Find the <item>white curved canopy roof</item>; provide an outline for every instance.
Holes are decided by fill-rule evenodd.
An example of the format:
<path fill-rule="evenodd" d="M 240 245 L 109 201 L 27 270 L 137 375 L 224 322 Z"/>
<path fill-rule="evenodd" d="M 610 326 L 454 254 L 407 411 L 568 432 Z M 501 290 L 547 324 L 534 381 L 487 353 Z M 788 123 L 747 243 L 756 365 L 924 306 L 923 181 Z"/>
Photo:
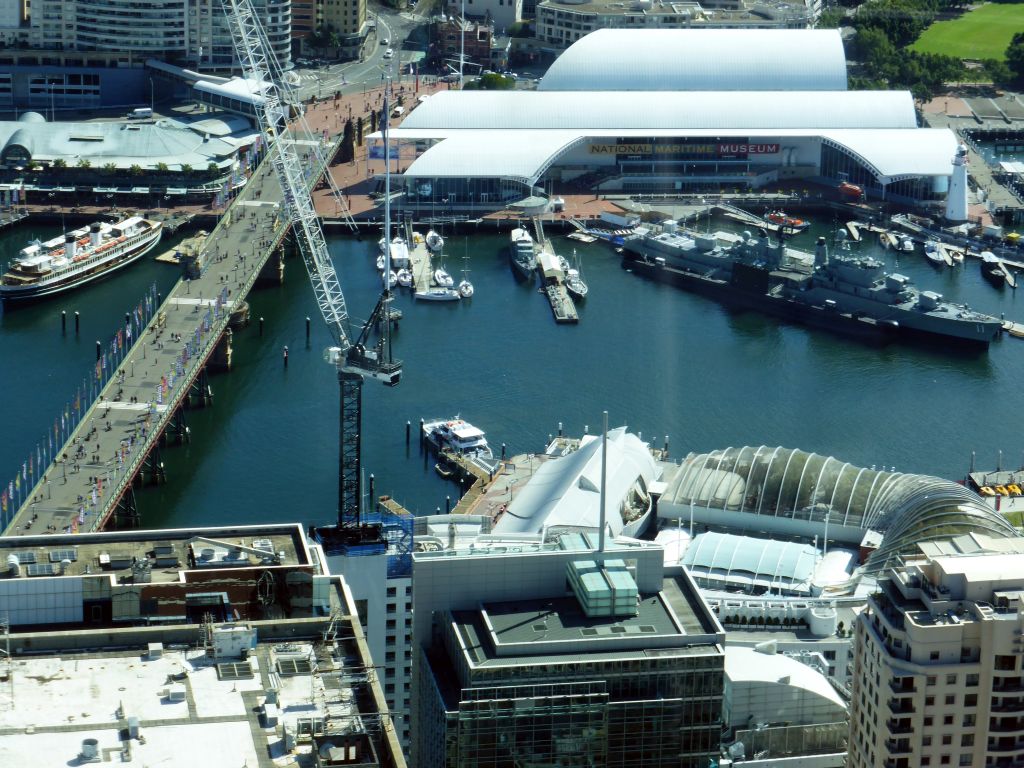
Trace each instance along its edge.
<path fill-rule="evenodd" d="M 402 129 L 500 129 L 504 130 L 555 129 L 579 130 L 612 129 L 623 131 L 670 129 L 683 132 L 692 129 L 795 129 L 914 128 L 917 124 L 911 94 L 907 91 L 823 91 L 667 92 L 663 93 L 635 92 L 446 91 L 434 95 L 411 113 L 402 124 Z"/>
<path fill-rule="evenodd" d="M 599 131 L 532 131 L 405 129 L 393 129 L 391 137 L 405 139 L 438 138 L 442 140 L 415 160 L 405 173 L 408 178 L 509 178 L 533 184 L 568 148 L 588 139 L 683 137 L 737 138 L 785 143 L 787 139 L 820 138 L 840 147 L 869 166 L 884 183 L 906 176 L 940 176 L 949 174 L 957 143 L 956 136 L 947 129 L 816 130 L 802 129 L 763 132 L 744 130 L 688 130 L 627 131 L 610 129 Z"/>
<path fill-rule="evenodd" d="M 845 57 L 839 30 L 672 29 L 658 30 L 603 29 L 588 34 L 569 47 L 551 66 L 538 87 L 542 91 L 605 90 L 667 91 L 678 90 L 845 90 L 847 86 Z"/>
<path fill-rule="evenodd" d="M 563 457 L 548 460 L 533 474 L 526 486 L 519 491 L 506 513 L 501 516 L 493 531 L 497 534 L 526 533 L 540 533 L 546 529 L 561 528 L 600 530 L 600 513 L 601 439 L 595 435 L 583 439 L 580 449 Z M 609 431 L 606 489 L 606 522 L 612 536 L 618 536 L 624 526 L 619 510 L 622 501 L 638 481 L 647 488 L 659 471 L 645 443 L 622 427 Z"/>

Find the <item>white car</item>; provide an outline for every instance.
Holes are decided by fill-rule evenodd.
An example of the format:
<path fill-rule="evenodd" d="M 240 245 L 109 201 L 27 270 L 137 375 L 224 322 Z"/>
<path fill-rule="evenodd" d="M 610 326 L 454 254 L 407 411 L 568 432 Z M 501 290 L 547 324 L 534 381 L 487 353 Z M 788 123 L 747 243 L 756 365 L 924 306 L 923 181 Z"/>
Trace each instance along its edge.
<path fill-rule="evenodd" d="M 394 53 L 393 49 L 389 48 L 387 49 L 386 49 L 383 55 L 384 60 L 385 59 L 389 59 L 393 57 Z"/>

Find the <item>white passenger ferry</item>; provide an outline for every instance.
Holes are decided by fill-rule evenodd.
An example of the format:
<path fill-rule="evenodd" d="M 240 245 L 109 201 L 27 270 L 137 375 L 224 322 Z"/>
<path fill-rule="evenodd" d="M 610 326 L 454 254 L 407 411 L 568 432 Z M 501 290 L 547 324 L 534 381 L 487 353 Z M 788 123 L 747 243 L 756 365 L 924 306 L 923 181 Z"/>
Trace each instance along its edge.
<path fill-rule="evenodd" d="M 132 216 L 116 223 L 94 223 L 44 242 L 36 241 L 21 249 L 0 279 L 0 297 L 4 302 L 33 299 L 63 292 L 103 277 L 143 256 L 157 244 L 162 234 L 162 222 Z"/>

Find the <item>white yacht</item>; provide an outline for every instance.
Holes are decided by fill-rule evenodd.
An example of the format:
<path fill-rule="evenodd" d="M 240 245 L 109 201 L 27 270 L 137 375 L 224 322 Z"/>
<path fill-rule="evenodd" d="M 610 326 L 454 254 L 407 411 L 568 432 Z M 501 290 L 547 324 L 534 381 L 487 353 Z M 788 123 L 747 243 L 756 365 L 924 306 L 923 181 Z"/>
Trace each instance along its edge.
<path fill-rule="evenodd" d="M 492 452 L 486 440 L 484 432 L 458 417 L 453 418 L 433 420 L 424 422 L 422 427 L 424 439 L 435 448 L 440 451 L 452 451 L 462 455 L 492 458 Z"/>

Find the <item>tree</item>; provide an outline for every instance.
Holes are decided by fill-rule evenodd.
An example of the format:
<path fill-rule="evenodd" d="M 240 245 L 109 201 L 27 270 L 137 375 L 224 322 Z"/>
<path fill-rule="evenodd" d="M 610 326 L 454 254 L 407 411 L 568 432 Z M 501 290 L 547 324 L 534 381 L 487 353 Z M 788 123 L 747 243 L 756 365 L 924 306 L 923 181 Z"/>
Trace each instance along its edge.
<path fill-rule="evenodd" d="M 155 170 L 159 173 L 167 173 L 169 170 L 169 165 L 163 162 L 158 162 L 155 167 Z"/>
<path fill-rule="evenodd" d="M 351 162 L 354 158 L 354 142 L 355 134 L 353 122 L 350 118 L 344 125 L 343 135 L 338 156 L 338 162 Z"/>
<path fill-rule="evenodd" d="M 994 84 L 1005 84 L 1009 83 L 1014 79 L 1012 71 L 1006 62 L 994 59 L 987 59 L 982 62 L 984 71 Z"/>
<path fill-rule="evenodd" d="M 66 161 L 62 158 L 57 158 L 52 162 L 52 168 L 63 169 L 67 167 Z"/>
<path fill-rule="evenodd" d="M 510 90 L 515 88 L 515 78 L 494 73 L 486 74 L 477 79 L 465 82 L 463 86 L 463 90 Z"/>
<path fill-rule="evenodd" d="M 87 169 L 91 168 L 91 161 L 87 158 L 82 158 L 77 162 L 76 167 L 82 169 Z"/>
<path fill-rule="evenodd" d="M 1005 62 L 1009 70 L 1018 81 L 1024 82 L 1024 32 L 1019 32 L 1014 35 L 1005 53 Z"/>
<path fill-rule="evenodd" d="M 102 168 L 103 172 L 108 175 L 112 175 L 116 173 L 117 169 L 116 163 L 110 162 L 104 164 Z"/>
<path fill-rule="evenodd" d="M 355 130 L 355 144 L 362 147 L 364 139 L 364 121 L 362 116 L 358 116 L 356 119 Z"/>
<path fill-rule="evenodd" d="M 823 10 L 816 25 L 817 29 L 834 29 L 840 27 L 843 23 L 846 17 L 846 13 L 844 9 L 838 7 L 834 7 Z"/>
<path fill-rule="evenodd" d="M 208 174 L 213 175 L 217 174 L 219 172 L 219 168 L 216 162 L 211 161 L 207 166 L 206 170 Z"/>
<path fill-rule="evenodd" d="M 188 164 L 183 164 L 180 166 L 180 170 L 183 175 L 191 175 L 194 171 L 193 167 Z"/>
<path fill-rule="evenodd" d="M 144 170 L 141 166 L 137 164 L 130 165 L 129 171 L 130 175 L 135 176 L 140 176 L 144 174 Z"/>
<path fill-rule="evenodd" d="M 375 110 L 370 112 L 370 133 L 375 133 L 377 130 L 377 113 Z"/>

